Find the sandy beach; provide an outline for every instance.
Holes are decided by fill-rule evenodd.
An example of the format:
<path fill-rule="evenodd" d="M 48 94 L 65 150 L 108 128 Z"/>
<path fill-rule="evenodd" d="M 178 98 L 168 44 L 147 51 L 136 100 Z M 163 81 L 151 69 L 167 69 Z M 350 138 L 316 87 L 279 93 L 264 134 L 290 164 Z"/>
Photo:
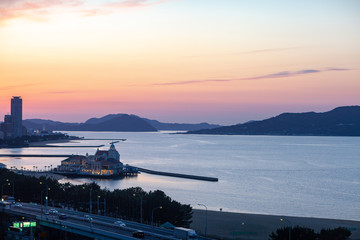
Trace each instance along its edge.
<path fill-rule="evenodd" d="M 292 226 L 300 226 L 312 228 L 317 232 L 324 228 L 329 228 L 344 227 L 350 229 L 352 233 L 350 239 L 355 240 L 360 240 L 360 221 L 342 220 L 315 218 L 282 216 L 271 215 L 251 214 L 214 211 L 213 211 L 207 211 L 208 218 L 207 227 L 207 236 L 216 239 L 261 240 L 268 239 L 269 234 L 279 228 L 285 227 L 289 225 L 286 221 L 280 221 L 280 217 L 290 222 Z M 193 222 L 190 227 L 198 233 L 204 235 L 205 231 L 206 215 L 206 211 L 194 209 L 193 212 Z"/>

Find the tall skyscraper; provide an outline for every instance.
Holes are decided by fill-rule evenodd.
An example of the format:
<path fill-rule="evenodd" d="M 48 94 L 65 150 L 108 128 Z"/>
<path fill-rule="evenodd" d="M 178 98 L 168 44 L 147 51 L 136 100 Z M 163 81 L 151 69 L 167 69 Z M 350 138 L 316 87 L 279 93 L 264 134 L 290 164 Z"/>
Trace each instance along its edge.
<path fill-rule="evenodd" d="M 13 136 L 11 137 L 21 137 L 22 135 L 22 101 L 21 97 L 13 97 L 11 100 L 11 115 L 13 126 Z"/>

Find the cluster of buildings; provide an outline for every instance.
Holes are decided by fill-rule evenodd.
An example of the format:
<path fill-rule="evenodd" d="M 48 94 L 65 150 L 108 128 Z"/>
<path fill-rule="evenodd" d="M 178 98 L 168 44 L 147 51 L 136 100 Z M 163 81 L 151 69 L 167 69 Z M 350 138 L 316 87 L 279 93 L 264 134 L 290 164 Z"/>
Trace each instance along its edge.
<path fill-rule="evenodd" d="M 110 177 L 137 174 L 138 171 L 137 168 L 126 165 L 124 166 L 122 162 L 120 162 L 120 155 L 112 142 L 109 150 L 101 150 L 97 149 L 95 155 L 75 155 L 68 158 L 62 161 L 60 165 L 56 168 L 54 173 L 70 176 L 77 177 L 75 176 L 82 177 L 90 176 L 95 177 L 104 177 L 102 178 Z"/>
<path fill-rule="evenodd" d="M 26 129 L 22 124 L 22 101 L 21 97 L 15 96 L 11 99 L 11 114 L 9 115 L 5 115 L 3 124 L 1 122 L 0 129 L 0 139 L 5 139 L 21 137 L 21 136 L 26 135 L 27 130 Z"/>

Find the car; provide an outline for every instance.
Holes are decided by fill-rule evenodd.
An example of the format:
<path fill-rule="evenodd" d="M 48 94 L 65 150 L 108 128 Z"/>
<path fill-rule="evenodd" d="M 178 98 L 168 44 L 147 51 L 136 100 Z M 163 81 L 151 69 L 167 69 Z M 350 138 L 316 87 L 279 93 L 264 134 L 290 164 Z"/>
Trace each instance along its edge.
<path fill-rule="evenodd" d="M 84 215 L 84 220 L 89 221 L 87 222 L 92 222 L 93 220 L 93 218 L 89 215 Z"/>
<path fill-rule="evenodd" d="M 121 221 L 115 221 L 114 224 L 115 226 L 124 227 L 127 225 L 123 222 Z"/>
<path fill-rule="evenodd" d="M 49 212 L 51 214 L 57 214 L 59 212 L 55 209 L 50 209 Z"/>
<path fill-rule="evenodd" d="M 22 207 L 22 204 L 18 202 L 12 205 L 15 207 Z"/>
<path fill-rule="evenodd" d="M 67 215 L 65 214 L 60 214 L 59 216 L 59 220 L 60 219 L 64 220 L 67 219 Z"/>
<path fill-rule="evenodd" d="M 137 238 L 141 239 L 145 237 L 145 233 L 143 231 L 139 230 L 138 230 L 134 232 L 133 232 L 132 236 L 135 238 Z"/>

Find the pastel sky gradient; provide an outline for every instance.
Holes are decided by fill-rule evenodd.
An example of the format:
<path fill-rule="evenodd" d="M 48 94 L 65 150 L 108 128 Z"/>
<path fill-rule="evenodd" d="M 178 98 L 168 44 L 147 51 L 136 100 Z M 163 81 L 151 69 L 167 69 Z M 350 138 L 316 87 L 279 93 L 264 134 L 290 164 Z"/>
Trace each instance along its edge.
<path fill-rule="evenodd" d="M 40 118 L 72 122 L 80 122 L 92 117 L 98 117 L 111 113 L 127 113 L 168 122 L 206 122 L 224 124 L 232 124 L 271 117 L 283 112 L 326 111 L 338 106 L 360 105 L 360 0 L 307 0 L 303 1 L 253 0 L 0 0 L 0 119 L 10 111 L 10 100 L 12 96 L 22 96 L 24 103 L 24 118 Z"/>

